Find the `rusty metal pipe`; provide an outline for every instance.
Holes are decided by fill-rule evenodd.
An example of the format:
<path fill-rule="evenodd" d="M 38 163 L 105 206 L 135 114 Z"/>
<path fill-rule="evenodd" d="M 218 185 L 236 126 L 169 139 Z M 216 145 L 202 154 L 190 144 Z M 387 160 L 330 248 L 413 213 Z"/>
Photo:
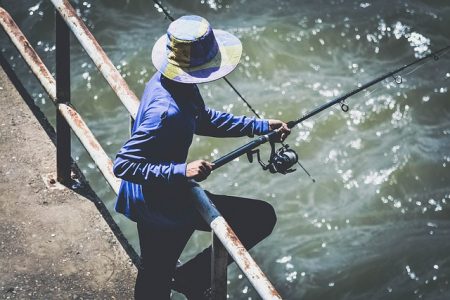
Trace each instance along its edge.
<path fill-rule="evenodd" d="M 55 7 L 81 44 L 89 56 L 127 109 L 134 119 L 136 116 L 139 105 L 139 101 L 135 94 L 131 91 L 126 82 L 117 70 L 102 48 L 98 43 L 95 38 L 78 15 L 77 15 L 75 10 L 67 0 L 51 0 Z"/>
<path fill-rule="evenodd" d="M 34 50 L 22 32 L 6 10 L 0 7 L 0 22 L 4 30 L 23 57 L 26 62 L 49 95 L 52 101 L 56 103 L 56 84 L 55 80 L 52 75 L 46 67 L 43 62 Z"/>
<path fill-rule="evenodd" d="M 196 206 L 203 218 L 210 226 L 212 230 L 239 267 L 241 269 L 260 296 L 265 300 L 283 299 L 281 297 L 271 283 L 250 255 L 225 219 L 221 215 L 200 185 L 192 180 L 188 180 L 188 186 L 189 196 L 193 199 Z"/>
<path fill-rule="evenodd" d="M 216 213 L 214 207 L 205 202 L 201 205 L 202 197 L 195 197 L 196 202 L 200 203 L 199 208 L 200 212 L 208 222 L 216 235 L 263 299 L 282 299 L 244 247 L 220 213 Z M 92 35 L 66 0 L 51 0 L 55 5 L 83 46 L 124 104 L 132 116 L 136 116 L 139 101 L 107 57 Z M 65 104 L 58 104 L 58 109 L 67 121 L 113 189 L 117 193 L 119 188 L 120 180 L 115 177 L 112 171 L 112 162 L 80 116 L 73 107 Z M 0 7 L 0 23 L 55 104 L 56 106 L 56 87 L 55 80 L 8 13 Z M 196 192 L 203 191 L 199 186 Z"/>
<path fill-rule="evenodd" d="M 221 215 L 211 222 L 210 226 L 236 263 L 246 276 L 262 299 L 267 300 L 278 300 L 282 299 L 276 290 L 256 263 L 242 244 L 230 226 Z"/>
<path fill-rule="evenodd" d="M 112 162 L 84 121 L 74 108 L 65 104 L 59 104 L 58 107 L 59 112 L 64 116 L 71 128 L 94 161 L 97 167 L 105 177 L 107 181 L 117 195 L 119 189 L 121 180 L 116 177 L 115 176 L 112 169 Z"/>
<path fill-rule="evenodd" d="M 56 104 L 56 84 L 55 80 L 51 74 L 12 18 L 4 9 L 0 7 L 0 22 L 3 28 L 10 38 L 34 74 L 41 83 L 48 95 L 69 124 L 75 134 L 86 149 L 112 188 L 117 194 L 120 184 L 120 180 L 114 176 L 112 169 L 112 162 L 84 121 L 74 108 L 66 104 Z"/>

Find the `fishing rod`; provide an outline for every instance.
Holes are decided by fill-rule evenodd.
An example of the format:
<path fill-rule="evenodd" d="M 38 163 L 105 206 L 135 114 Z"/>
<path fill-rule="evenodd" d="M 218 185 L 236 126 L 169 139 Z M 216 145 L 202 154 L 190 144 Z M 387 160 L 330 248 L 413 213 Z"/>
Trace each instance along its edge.
<path fill-rule="evenodd" d="M 284 150 L 275 152 L 274 146 L 274 142 L 270 142 L 272 151 L 270 156 L 275 159 L 283 157 L 291 160 L 296 157 L 296 162 L 311 179 L 314 183 L 316 181 L 298 160 L 298 155 L 292 150 L 288 148 L 289 146 L 282 143 Z M 251 105 L 244 97 L 229 80 L 225 77 L 223 77 L 224 80 L 238 96 L 246 105 L 253 113 L 257 118 L 261 119 L 261 117 Z M 172 21 L 176 20 L 169 12 L 162 4 L 159 0 L 153 0 L 155 7 L 158 7 L 168 20 Z M 259 151 L 255 151 L 258 161 L 264 170 L 269 169 L 273 173 L 280 172 L 282 169 L 274 169 L 275 164 L 271 164 L 265 165 L 260 158 Z M 295 171 L 289 168 L 280 173 L 286 174 Z M 248 156 L 249 161 L 252 162 L 253 160 L 253 154 Z M 274 154 L 278 153 L 278 155 Z"/>
<path fill-rule="evenodd" d="M 294 150 L 290 149 L 288 145 L 284 145 L 279 149 L 275 151 L 274 143 L 278 134 L 278 130 L 273 130 L 267 134 L 259 137 L 242 146 L 219 158 L 213 162 L 213 171 L 246 153 L 251 163 L 253 160 L 253 155 L 256 154 L 258 161 L 264 170 L 268 170 L 272 173 L 278 173 L 285 174 L 295 171 L 291 168 L 298 162 L 298 156 Z M 322 105 L 305 114 L 297 120 L 287 122 L 288 128 L 292 128 L 306 120 L 339 103 L 343 112 L 348 112 L 349 107 L 345 102 L 346 99 L 392 76 L 397 84 L 403 83 L 401 75 L 393 76 L 405 69 L 430 58 L 434 58 L 434 60 L 438 60 L 440 54 L 450 49 L 450 45 L 411 62 L 390 72 L 384 74 L 339 97 L 329 101 Z M 262 162 L 258 149 L 253 150 L 266 142 L 271 142 L 271 152 L 269 160 L 267 164 Z"/>
<path fill-rule="evenodd" d="M 213 162 L 213 170 L 218 168 L 245 154 L 251 164 L 255 155 L 263 170 L 268 170 L 272 173 L 277 173 L 286 174 L 294 171 L 293 166 L 297 163 L 309 177 L 315 182 L 315 180 L 299 161 L 297 153 L 286 144 L 282 143 L 282 147 L 275 151 L 275 142 L 278 131 L 274 130 L 265 135 L 259 137 L 242 146 L 219 158 Z M 402 84 L 402 79 L 401 75 L 393 76 L 409 67 L 432 57 L 437 61 L 439 58 L 439 54 L 444 52 L 450 48 L 449 45 L 412 62 L 380 76 L 341 96 L 322 105 L 300 117 L 299 119 L 287 122 L 287 126 L 291 129 L 302 122 L 339 103 L 343 112 L 348 112 L 349 107 L 345 102 L 346 99 L 387 78 L 392 77 L 397 84 Z M 222 77 L 226 82 L 253 113 L 256 117 L 261 118 L 254 108 L 250 104 L 226 77 Z M 259 149 L 255 149 L 266 142 L 270 142 L 271 150 L 268 162 L 264 163 L 261 158 Z M 159 7 L 160 9 L 171 22 L 175 20 L 170 14 L 168 10 L 157 0 L 153 0 L 155 7 Z"/>

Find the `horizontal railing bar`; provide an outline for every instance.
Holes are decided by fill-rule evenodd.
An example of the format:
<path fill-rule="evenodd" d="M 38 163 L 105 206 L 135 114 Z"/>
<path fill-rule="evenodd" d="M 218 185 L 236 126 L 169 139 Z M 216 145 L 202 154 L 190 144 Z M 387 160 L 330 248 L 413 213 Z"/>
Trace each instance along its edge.
<path fill-rule="evenodd" d="M 49 70 L 46 67 L 43 62 L 34 50 L 27 39 L 12 18 L 7 11 L 0 7 L 0 21 L 3 28 L 24 59 L 48 94 L 53 102 L 56 103 L 56 82 Z"/>
<path fill-rule="evenodd" d="M 59 12 L 82 46 L 109 84 L 129 112 L 131 116 L 135 119 L 139 105 L 139 101 L 135 94 L 131 91 L 126 82 L 111 61 L 100 45 L 81 19 L 76 13 L 74 9 L 67 0 L 51 0 L 55 7 Z"/>
<path fill-rule="evenodd" d="M 74 108 L 66 104 L 56 104 L 56 83 L 54 78 L 49 71 L 12 18 L 4 9 L 0 7 L 0 22 L 3 28 L 14 44 L 34 74 L 41 83 L 48 95 L 70 125 L 76 135 L 98 167 L 113 190 L 118 193 L 120 181 L 113 173 L 112 168 L 112 161 L 98 142 L 95 137 L 81 117 Z"/>
<path fill-rule="evenodd" d="M 138 100 L 100 46 L 76 13 L 68 1 L 64 0 L 51 0 L 94 62 L 130 113 L 135 119 L 139 104 Z M 208 220 L 212 230 L 221 241 L 227 250 L 263 299 L 281 299 L 278 293 L 242 244 L 223 217 L 218 213 L 215 217 Z M 58 108 L 70 125 L 74 132 L 88 152 L 110 185 L 117 194 L 121 181 L 115 177 L 112 171 L 112 162 L 81 117 L 72 106 L 59 103 Z M 56 87 L 55 80 L 35 51 L 8 13 L 0 6 L 0 19 L 3 27 L 54 103 L 56 98 Z M 201 204 L 201 196 L 194 199 L 199 203 L 198 207 L 202 215 L 208 221 L 207 215 L 216 208 L 210 206 L 206 203 Z M 192 189 L 193 194 L 203 191 L 198 185 Z"/>
<path fill-rule="evenodd" d="M 283 299 L 281 297 L 271 283 L 245 248 L 230 226 L 221 215 L 202 188 L 193 180 L 188 181 L 190 197 L 194 199 L 196 206 L 203 218 L 210 226 L 212 230 L 217 236 L 241 270 L 242 270 L 260 296 L 265 300 Z"/>
<path fill-rule="evenodd" d="M 219 216 L 210 223 L 210 226 L 241 270 L 242 270 L 259 295 L 265 300 L 283 299 L 281 297 L 268 279 L 240 241 L 230 226 L 222 216 Z"/>
<path fill-rule="evenodd" d="M 114 175 L 113 170 L 113 164 L 111 160 L 81 117 L 72 106 L 64 104 L 59 104 L 58 109 L 67 121 L 70 126 L 97 166 L 115 193 L 118 194 L 120 186 L 121 180 Z"/>

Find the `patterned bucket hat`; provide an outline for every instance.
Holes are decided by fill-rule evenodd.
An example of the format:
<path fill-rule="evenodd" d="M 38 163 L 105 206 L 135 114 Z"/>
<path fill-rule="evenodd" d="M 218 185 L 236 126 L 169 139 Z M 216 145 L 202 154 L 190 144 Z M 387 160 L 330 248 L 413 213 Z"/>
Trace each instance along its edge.
<path fill-rule="evenodd" d="M 233 71 L 239 62 L 242 52 L 242 46 L 240 40 L 230 33 L 220 30 L 213 30 L 207 20 L 198 16 L 183 16 L 171 23 L 167 31 L 167 34 L 158 39 L 153 48 L 152 55 L 152 61 L 157 70 L 162 73 L 165 77 L 178 82 L 187 83 L 201 83 L 216 80 L 228 74 Z"/>

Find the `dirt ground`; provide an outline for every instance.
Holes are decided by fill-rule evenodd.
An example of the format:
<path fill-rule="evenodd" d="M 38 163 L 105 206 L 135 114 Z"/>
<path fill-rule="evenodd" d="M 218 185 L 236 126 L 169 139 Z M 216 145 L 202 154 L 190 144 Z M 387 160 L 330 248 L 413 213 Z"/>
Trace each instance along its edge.
<path fill-rule="evenodd" d="M 57 184 L 53 187 L 46 184 L 47 176 L 55 173 L 55 147 L 33 114 L 0 67 L 0 299 L 131 299 L 136 273 L 136 268 L 93 202 L 79 194 L 76 188 L 72 190 Z"/>

